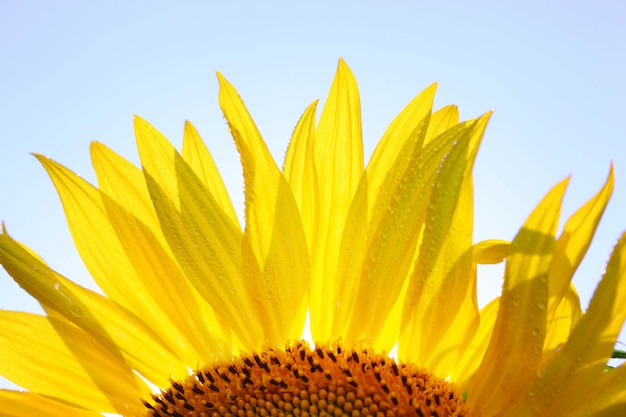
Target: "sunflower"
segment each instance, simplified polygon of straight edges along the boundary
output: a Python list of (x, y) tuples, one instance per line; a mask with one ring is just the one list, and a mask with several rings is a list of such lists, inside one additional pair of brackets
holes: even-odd
[[(245, 196), (245, 224), (243, 229), (211, 156), (192, 124), (186, 122), (181, 154), (143, 118), (134, 119), (141, 170), (98, 142), (91, 144), (91, 156), (98, 183), (97, 189), (57, 162), (36, 154), (59, 193), (77, 250), (104, 295), (83, 288), (48, 267), (39, 257), (3, 230), (0, 236), (0, 262), (13, 279), (41, 303), (46, 315), (0, 310), (0, 374), (28, 391), (0, 390), (0, 416), (92, 416), (110, 413), (131, 416), (365, 416), (618, 416), (626, 412), (626, 367), (606, 367), (626, 314), (626, 238), (619, 240), (588, 310), (583, 314), (571, 279), (588, 247), (614, 186), (612, 168), (602, 189), (566, 221), (560, 235), (556, 237), (561, 202), (568, 180), (558, 183), (534, 209), (512, 242), (495, 240), (473, 243), (472, 166), (490, 114), (461, 123), (454, 105), (432, 112), (435, 84), (425, 89), (393, 120), (364, 169), (358, 88), (350, 69), (341, 61), (316, 127), (316, 101), (308, 107), (294, 129), (282, 170), (275, 163), (236, 90), (219, 74), (219, 101), (242, 160)], [(502, 295), (479, 310), (476, 298), (477, 264), (497, 263), (506, 259)]]

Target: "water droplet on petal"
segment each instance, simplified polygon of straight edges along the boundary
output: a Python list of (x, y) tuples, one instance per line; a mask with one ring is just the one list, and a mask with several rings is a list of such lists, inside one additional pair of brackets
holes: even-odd
[(71, 314), (78, 318), (82, 318), (83, 316), (83, 312), (82, 308), (76, 305), (73, 305), (70, 309)]

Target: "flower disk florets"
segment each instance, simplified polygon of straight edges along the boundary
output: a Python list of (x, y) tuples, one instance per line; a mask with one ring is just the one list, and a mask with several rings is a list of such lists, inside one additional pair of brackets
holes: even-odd
[(232, 363), (212, 366), (197, 371), (183, 382), (173, 381), (171, 388), (154, 396), (150, 402), (146, 401), (147, 415), (154, 416), (320, 416), (378, 416), (411, 416), (428, 417), (465, 416), (469, 415), (463, 401), (451, 385), (433, 376), (413, 365), (399, 364), (388, 356), (372, 353), (367, 350), (346, 350), (337, 344), (331, 346), (318, 346), (312, 351), (306, 343), (299, 342), (282, 350), (268, 349), (258, 353), (243, 356)]

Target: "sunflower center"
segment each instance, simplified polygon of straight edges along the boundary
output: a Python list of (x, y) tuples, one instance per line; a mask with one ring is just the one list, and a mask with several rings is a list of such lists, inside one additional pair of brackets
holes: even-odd
[(414, 416), (425, 417), (468, 416), (467, 407), (452, 385), (431, 375), (414, 365), (397, 363), (389, 357), (364, 350), (344, 350), (340, 345), (320, 346), (312, 351), (305, 342), (298, 342), (281, 350), (268, 349), (260, 353), (242, 357), (231, 363), (209, 367), (197, 371), (183, 381), (174, 381), (169, 389), (153, 396), (152, 401), (144, 401), (147, 416), (291, 416)]

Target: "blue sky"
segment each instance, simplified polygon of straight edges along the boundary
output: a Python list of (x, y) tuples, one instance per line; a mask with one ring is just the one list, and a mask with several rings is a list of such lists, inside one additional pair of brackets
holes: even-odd
[[(281, 163), (292, 129), (305, 107), (315, 99), (325, 99), (340, 56), (346, 60), (360, 83), (365, 149), (368, 156), (390, 121), (410, 99), (434, 81), (440, 83), (435, 106), (457, 103), (464, 120), (495, 109), (477, 160), (475, 171), (475, 240), (493, 237), (510, 240), (539, 199), (558, 181), (572, 174), (564, 205), (563, 219), (601, 188), (612, 160), (616, 168), (616, 189), (590, 251), (574, 279), (586, 307), (616, 240), (626, 228), (626, 101), (626, 63), (624, 54), (626, 3), (619, 1), (413, 2), (277, 2), (55, 1), (3, 0), (0, 6), (0, 216), (11, 235), (35, 250), (57, 271), (89, 288), (95, 288), (73, 246), (55, 190), (30, 152), (46, 154), (93, 182), (95, 178), (89, 162), (89, 141), (98, 140), (137, 163), (132, 124), (133, 113), (146, 118), (179, 147), (185, 118), (196, 125), (215, 157), (237, 207), (242, 208), (242, 182), (239, 160), (218, 106), (215, 70), (219, 70), (237, 87), (277, 161)], [(40, 312), (40, 307), (1, 270), (0, 275), (0, 308)], [(490, 298), (500, 290), (499, 269), (481, 269), (481, 299)]]

